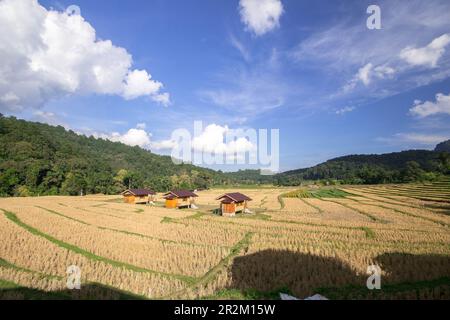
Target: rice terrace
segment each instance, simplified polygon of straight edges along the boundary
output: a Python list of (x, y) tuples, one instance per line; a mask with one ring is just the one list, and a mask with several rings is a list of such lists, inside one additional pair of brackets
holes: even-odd
[[(227, 189), (213, 189), (197, 192), (196, 209), (165, 209), (161, 193), (156, 196), (154, 205), (127, 204), (121, 196), (91, 195), (83, 197), (51, 196), (0, 199), (0, 280), (0, 299), (271, 299), (283, 292), (302, 298), (317, 294), (333, 299), (450, 299), (450, 177), (445, 177), (436, 182), (427, 184), (376, 185), (325, 187), (278, 187), (245, 188), (240, 190), (251, 198), (248, 212), (237, 213), (233, 218), (217, 215), (218, 195), (226, 193)], [(380, 265), (383, 291), (366, 289), (367, 265)], [(68, 291), (66, 270), (72, 264), (81, 269), (81, 290)]]
[[(157, 0), (0, 0), (0, 308), (38, 313), (36, 306), (21, 308), (8, 300), (38, 300), (47, 315), (64, 316), (86, 300), (116, 300), (109, 307), (97, 309), (102, 319), (106, 312), (128, 316), (140, 305), (144, 315), (161, 319), (222, 319), (223, 315), (241, 319), (287, 319), (304, 315), (308, 306), (317, 318), (321, 312), (333, 312), (337, 301), (410, 300), (409, 306), (400, 312), (436, 311), (435, 306), (423, 309), (417, 300), (450, 300), (450, 1), (439, 0)], [(60, 313), (48, 306), (50, 300), (65, 300), (72, 304)], [(373, 306), (364, 309), (382, 318), (392, 313)], [(140, 300), (130, 309), (117, 300)], [(362, 315), (344, 305), (345, 317)], [(315, 306), (317, 299), (330, 307)]]

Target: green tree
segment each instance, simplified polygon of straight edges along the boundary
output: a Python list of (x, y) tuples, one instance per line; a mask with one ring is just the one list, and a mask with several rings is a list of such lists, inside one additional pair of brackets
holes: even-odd
[(402, 177), (404, 182), (411, 182), (419, 180), (421, 180), (425, 173), (421, 168), (420, 164), (415, 161), (409, 161), (406, 163), (406, 167), (403, 171)]
[(20, 180), (20, 176), (16, 169), (11, 168), (9, 169), (8, 169), (2, 173), (0, 173), (0, 194), (5, 195), (13, 195), (13, 191), (15, 187), (19, 184)]
[(81, 193), (85, 194), (86, 183), (85, 179), (83, 177), (80, 173), (69, 172), (66, 177), (61, 187), (61, 191), (63, 194), (72, 195), (80, 195)]
[(450, 154), (447, 152), (441, 152), (438, 157), (442, 166), (442, 172), (445, 174), (450, 174)]
[(129, 187), (125, 185), (126, 178), (128, 177), (128, 171), (125, 169), (120, 169), (116, 174), (113, 179), (115, 191), (118, 192), (120, 192), (127, 188)]
[(21, 185), (16, 187), (14, 192), (14, 196), (23, 197), (27, 197), (32, 195), (32, 194), (29, 190), (27, 186), (25, 186)]

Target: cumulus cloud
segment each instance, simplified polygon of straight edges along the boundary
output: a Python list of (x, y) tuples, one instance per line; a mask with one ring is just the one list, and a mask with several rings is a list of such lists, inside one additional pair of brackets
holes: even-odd
[(123, 91), (123, 97), (127, 100), (135, 99), (141, 96), (152, 96), (153, 100), (161, 103), (164, 105), (169, 105), (169, 97), (168, 93), (158, 93), (163, 86), (161, 82), (151, 80), (151, 76), (147, 71), (143, 70), (135, 70), (130, 72), (129, 72), (126, 78)]
[(442, 57), (445, 52), (445, 49), (450, 42), (450, 34), (445, 34), (435, 39), (426, 46), (421, 48), (407, 47), (402, 50), (400, 54), (401, 58), (410, 64), (416, 66), (423, 66), (436, 67), (439, 59)]
[(436, 96), (435, 102), (427, 101), (423, 102), (419, 100), (414, 101), (414, 106), (410, 109), (410, 113), (415, 116), (422, 118), (433, 115), (440, 114), (446, 114), (450, 115), (450, 95), (445, 95), (439, 92)]
[(163, 86), (160, 82), (153, 80), (146, 70), (132, 70), (132, 56), (123, 48), (114, 46), (110, 40), (99, 40), (93, 27), (81, 16), (46, 9), (35, 0), (1, 0), (0, 8), (0, 109), (19, 111), (27, 107), (39, 107), (52, 99), (73, 94), (98, 94), (119, 95), (126, 99), (133, 99), (138, 97), (147, 96), (156, 101), (166, 105), (169, 103), (169, 94), (161, 92)]
[[(171, 140), (152, 141), (152, 133), (146, 131), (147, 124), (143, 123), (138, 123), (135, 128), (130, 129), (124, 133), (115, 132), (107, 133), (103, 133), (93, 132), (90, 130), (86, 130), (95, 137), (116, 142), (120, 142), (130, 146), (138, 146), (144, 149), (164, 150), (168, 150), (176, 147), (179, 144), (175, 141)], [(80, 134), (87, 134), (85, 131), (85, 133), (81, 132)]]
[[(190, 141), (190, 145), (193, 152), (219, 154), (234, 155), (241, 156), (248, 152), (256, 150), (256, 145), (250, 141), (248, 137), (242, 135), (246, 132), (238, 129), (231, 129), (227, 126), (222, 126), (215, 124), (210, 124), (203, 129), (200, 134), (196, 136)], [(115, 132), (109, 133), (101, 133), (93, 132), (93, 136), (116, 142), (120, 142), (132, 146), (138, 146), (145, 149), (150, 149), (159, 151), (166, 150), (170, 150), (179, 146), (179, 142), (172, 139), (162, 140), (152, 140), (152, 134), (145, 130), (146, 127), (144, 123), (136, 124), (136, 128), (132, 128), (124, 133)]]
[(262, 35), (270, 31), (279, 26), (279, 20), (283, 12), (283, 6), (280, 0), (240, 0), (239, 5), (241, 20), (247, 27), (251, 31), (258, 36)]
[(141, 129), (136, 129), (132, 128), (134, 129), (130, 129), (124, 134), (120, 134), (116, 132), (112, 133), (111, 137), (110, 138), (111, 141), (121, 142), (128, 145), (133, 146), (138, 146), (142, 148), (147, 148), (150, 144), (150, 138), (151, 136), (145, 130)]
[(94, 132), (92, 135), (97, 138), (101, 138), (107, 140), (115, 142), (120, 142), (130, 146), (138, 146), (142, 148), (149, 148), (151, 144), (151, 134), (145, 131), (141, 124), (139, 124), (134, 128), (130, 129), (126, 132), (122, 134), (118, 132), (106, 133), (100, 133)]

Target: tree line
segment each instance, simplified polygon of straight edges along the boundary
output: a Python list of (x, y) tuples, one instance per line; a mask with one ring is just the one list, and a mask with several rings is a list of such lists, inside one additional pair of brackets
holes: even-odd
[(286, 172), (271, 176), (260, 175), (258, 170), (240, 170), (236, 172), (225, 173), (188, 164), (175, 165), (170, 157), (158, 155), (138, 147), (131, 147), (120, 143), (77, 134), (60, 126), (54, 126), (17, 119), (13, 117), (5, 117), (0, 114), (0, 196), (76, 195), (83, 194), (117, 194), (128, 188), (149, 188), (159, 192), (174, 189), (205, 189), (215, 185), (270, 184), (285, 186), (296, 186), (312, 180), (327, 183), (367, 184), (412, 182), (433, 180), (444, 174), (450, 174), (449, 141), (439, 144), (435, 151), (415, 150), (379, 155), (352, 155), (333, 159), (313, 167)]
[(11, 117), (0, 116), (0, 196), (74, 195), (99, 193), (108, 194), (117, 194), (127, 188), (150, 188), (156, 191), (165, 191), (178, 188), (189, 189), (207, 188), (214, 184), (226, 184), (229, 180), (222, 173), (188, 164), (175, 165), (170, 157), (157, 155), (138, 147), (132, 147), (119, 143), (77, 134), (60, 126), (53, 126), (21, 120)]
[(432, 181), (437, 179), (441, 176), (450, 174), (450, 155), (447, 151), (441, 152), (422, 150), (410, 150), (401, 152), (379, 155), (361, 155), (347, 156), (334, 159), (310, 168), (291, 171), (280, 174), (276, 178), (275, 184), (287, 186), (297, 185), (309, 180), (321, 180), (326, 183), (361, 184), (402, 183)]

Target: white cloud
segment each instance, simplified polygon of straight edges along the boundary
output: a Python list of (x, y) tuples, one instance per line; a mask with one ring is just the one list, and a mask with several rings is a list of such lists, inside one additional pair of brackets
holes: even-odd
[(241, 21), (246, 25), (249, 30), (253, 32), (258, 36), (262, 35), (270, 31), (279, 26), (279, 20), (283, 12), (283, 6), (280, 0), (240, 0), (239, 4), (239, 8), (241, 17)]
[(46, 9), (35, 0), (1, 0), (0, 8), (0, 109), (19, 111), (27, 107), (39, 107), (52, 99), (73, 94), (102, 94), (119, 95), (127, 99), (147, 96), (166, 105), (169, 100), (168, 94), (160, 92), (162, 84), (151, 79), (150, 74), (144, 70), (132, 70), (132, 56), (123, 48), (114, 46), (110, 40), (98, 40), (94, 29), (83, 17)]
[(374, 79), (380, 79), (391, 78), (395, 73), (395, 69), (386, 65), (382, 65), (374, 67), (373, 63), (368, 63), (359, 69), (357, 73), (343, 88), (344, 92), (347, 92), (355, 88), (358, 83), (362, 82), (366, 87), (369, 86)]
[(160, 150), (169, 150), (174, 148), (178, 146), (178, 144), (176, 141), (169, 139), (168, 140), (154, 141), (153, 140), (150, 144), (151, 149)]
[(335, 113), (338, 115), (340, 115), (351, 112), (355, 110), (355, 107), (346, 106), (346, 107), (336, 110)]
[(439, 59), (444, 55), (446, 46), (450, 43), (450, 34), (445, 34), (435, 39), (425, 47), (419, 48), (407, 47), (402, 50), (400, 54), (400, 57), (407, 62), (412, 65), (419, 66), (423, 66), (436, 67)]
[(192, 149), (195, 151), (222, 154), (232, 154), (236, 153), (240, 154), (254, 150), (257, 147), (251, 143), (247, 138), (243, 137), (237, 137), (237, 139), (230, 141), (226, 141), (227, 134), (233, 135), (233, 130), (226, 126), (222, 126), (214, 124), (210, 124), (205, 128), (201, 134), (193, 139), (192, 144)]
[(382, 65), (392, 60), (398, 60), (398, 56), (402, 49), (411, 45), (412, 41), (426, 43), (435, 38), (437, 34), (443, 34), (449, 31), (450, 25), (450, 2), (444, 1), (424, 2), (420, 0), (410, 0), (407, 5), (399, 1), (382, 1), (378, 3), (383, 9), (382, 32), (376, 32), (370, 31), (361, 24), (361, 19), (351, 20), (343, 18), (339, 23), (333, 22), (329, 28), (310, 33), (298, 46), (291, 51), (291, 56), (299, 63), (304, 62), (309, 65), (314, 64), (321, 66), (325, 64), (327, 68), (342, 70), (352, 67), (364, 65), (370, 62), (376, 65)]
[(135, 70), (128, 73), (125, 82), (123, 92), (123, 97), (128, 100), (134, 99), (143, 96), (152, 96), (154, 100), (160, 102), (166, 106), (169, 102), (169, 97), (168, 93), (159, 94), (160, 89), (163, 87), (162, 83), (152, 80), (151, 79), (151, 75), (144, 70)]
[(367, 86), (371, 83), (373, 79), (382, 79), (386, 78), (391, 77), (395, 74), (395, 70), (391, 67), (384, 65), (374, 67), (372, 63), (367, 63), (364, 67), (360, 68), (356, 76), (356, 79), (361, 81), (365, 86)]
[[(191, 142), (192, 151), (201, 153), (203, 152), (232, 155), (237, 154), (238, 158), (248, 152), (256, 150), (256, 146), (246, 137), (240, 135), (241, 130), (231, 129), (227, 126), (222, 126), (214, 124), (210, 124), (204, 128), (200, 135), (193, 138)], [(145, 149), (150, 149), (159, 151), (164, 150), (169, 150), (179, 146), (178, 142), (171, 139), (156, 141), (152, 141), (152, 134), (146, 131), (144, 124), (136, 124), (136, 128), (132, 128), (122, 134), (118, 132), (104, 133), (90, 132), (94, 137), (101, 138), (116, 142), (120, 142), (132, 146), (138, 146)], [(227, 135), (234, 138), (227, 142)]]
[(138, 124), (136, 128), (131, 128), (125, 133), (121, 134), (118, 132), (113, 132), (108, 134), (106, 133), (101, 133), (93, 132), (92, 135), (97, 138), (100, 138), (116, 142), (120, 142), (132, 146), (138, 146), (142, 148), (148, 148), (151, 143), (151, 134), (147, 132)]
[(360, 68), (357, 75), (356, 74), (357, 79), (363, 82), (366, 86), (370, 84), (371, 79), (370, 77), (370, 73), (373, 67), (374, 66), (370, 63), (369, 63), (364, 66), (365, 67)]
[(144, 149), (161, 150), (168, 150), (178, 146), (178, 142), (168, 139), (170, 140), (153, 141), (151, 133), (145, 130), (147, 126), (145, 123), (138, 123), (135, 128), (131, 128), (126, 132), (122, 134), (118, 132), (106, 133), (100, 133), (87, 129), (82, 130), (79, 134), (88, 135), (93, 135), (94, 137), (112, 141), (115, 142), (120, 142), (130, 146), (138, 146)]
[(386, 142), (396, 144), (403, 144), (429, 146), (434, 146), (439, 143), (448, 139), (450, 136), (446, 135), (426, 134), (422, 133), (398, 133), (388, 138), (378, 138), (377, 140), (381, 142)]
[[(337, 84), (330, 87), (322, 94), (330, 100), (337, 100), (347, 98), (348, 94), (352, 94), (352, 99), (363, 101), (373, 98), (382, 98), (393, 95), (448, 78), (450, 74), (450, 59), (446, 51), (439, 60), (439, 68), (423, 68), (419, 70), (404, 60), (399, 55), (402, 50), (417, 43), (427, 44), (440, 35), (447, 34), (450, 27), (450, 1), (440, 1), (424, 2), (420, 0), (410, 0), (406, 6), (400, 1), (390, 1), (380, 0), (378, 4), (382, 9), (383, 16), (382, 23), (382, 29), (379, 33), (367, 30), (361, 20), (343, 16), (339, 22), (333, 20), (329, 27), (308, 34), (288, 55), (294, 60), (299, 68), (315, 71)], [(373, 68), (366, 78), (360, 73), (360, 80), (356, 76), (360, 68), (368, 65), (370, 62)], [(381, 69), (375, 75), (371, 75), (378, 66), (389, 66), (394, 73)], [(384, 80), (381, 86), (375, 79), (392, 79), (395, 72), (395, 81), (389, 81), (389, 86)], [(353, 91), (359, 83), (363, 84), (357, 90)], [(442, 43), (435, 43), (439, 48)], [(339, 88), (336, 93), (335, 87)], [(365, 85), (361, 78), (365, 80)]]
[(446, 114), (450, 115), (450, 95), (445, 95), (439, 92), (436, 96), (436, 101), (434, 102), (430, 101), (422, 102), (419, 100), (414, 100), (414, 106), (410, 110), (411, 114), (422, 118), (433, 115), (440, 114)]
[(116, 132), (111, 134), (110, 140), (123, 143), (132, 146), (138, 146), (142, 148), (147, 148), (150, 144), (150, 134), (148, 134), (145, 130), (139, 129), (129, 129), (126, 133), (122, 135)]
[(31, 116), (29, 120), (44, 123), (51, 125), (58, 126), (58, 125), (63, 127), (67, 130), (69, 130), (72, 128), (61, 118), (61, 114), (59, 115), (52, 112), (40, 110), (36, 110)]
[(376, 78), (382, 79), (387, 77), (391, 77), (395, 74), (396, 70), (393, 68), (385, 65), (381, 65), (374, 68), (374, 74)]

